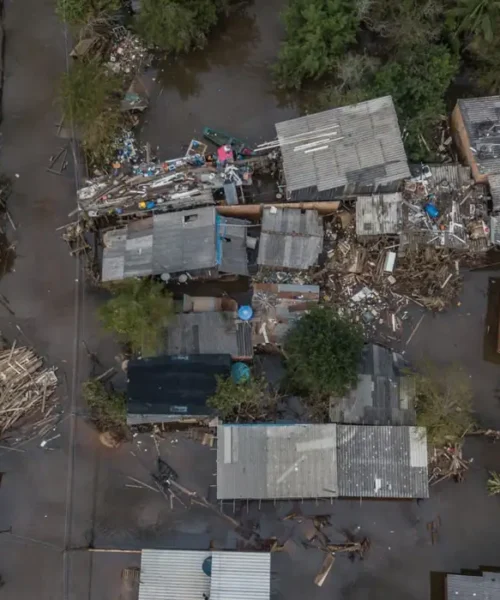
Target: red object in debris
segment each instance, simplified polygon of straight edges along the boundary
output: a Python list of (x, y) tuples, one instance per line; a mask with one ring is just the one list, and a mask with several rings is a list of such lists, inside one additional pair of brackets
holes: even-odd
[(222, 145), (224, 146), (219, 147), (217, 151), (218, 159), (220, 163), (231, 162), (235, 161), (234, 160), (234, 155), (231, 146), (227, 145)]

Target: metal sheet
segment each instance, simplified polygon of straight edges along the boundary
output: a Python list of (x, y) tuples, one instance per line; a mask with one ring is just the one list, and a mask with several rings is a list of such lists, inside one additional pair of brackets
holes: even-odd
[(210, 600), (269, 600), (270, 596), (271, 557), (270, 553), (257, 552), (221, 552), (213, 551), (212, 556), (212, 570), (210, 596)]

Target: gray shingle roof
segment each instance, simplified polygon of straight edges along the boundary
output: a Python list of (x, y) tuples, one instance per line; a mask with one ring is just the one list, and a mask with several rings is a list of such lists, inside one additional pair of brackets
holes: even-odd
[(252, 335), (250, 322), (245, 322), (238, 319), (236, 314), (228, 312), (203, 312), (195, 313), (177, 314), (168, 325), (166, 337), (166, 355), (212, 354), (229, 354), (234, 358), (252, 357), (253, 353)]
[(217, 454), (217, 499), (248, 499), (354, 497), (401, 498), (413, 498), (428, 497), (427, 470), (427, 441), (424, 429), (412, 427), (376, 427), (326, 424), (262, 425), (224, 425), (218, 427)]
[(140, 221), (136, 221), (123, 228), (106, 232), (103, 237), (104, 247), (103, 254), (102, 281), (120, 280), (130, 277), (213, 269), (215, 276), (218, 268), (225, 272), (247, 275), (246, 221), (230, 219), (217, 215), (214, 207), (202, 207), (183, 211), (158, 214)]
[(292, 199), (303, 200), (327, 199), (329, 190), (331, 197), (345, 188), (359, 186), (374, 190), (410, 176), (394, 104), (391, 97), (387, 96), (349, 106), (337, 108), (276, 124), (276, 129), (281, 147), (287, 190)]
[(263, 210), (262, 224), (257, 263), (261, 265), (275, 268), (306, 269), (316, 264), (323, 247), (323, 223), (316, 210), (304, 210), (270, 207)]
[(446, 576), (447, 600), (498, 600), (500, 597), (500, 574), (493, 572), (484, 572), (479, 576), (463, 575), (455, 575), (451, 574)]

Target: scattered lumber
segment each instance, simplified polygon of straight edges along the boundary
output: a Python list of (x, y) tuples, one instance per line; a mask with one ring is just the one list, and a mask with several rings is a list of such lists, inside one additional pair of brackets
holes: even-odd
[(31, 427), (37, 430), (37, 435), (44, 435), (55, 423), (59, 416), (53, 413), (54, 406), (51, 402), (58, 383), (54, 368), (44, 368), (42, 358), (29, 348), (25, 347), (16, 347), (16, 341), (11, 348), (0, 351), (0, 440), (7, 431), (20, 423), (21, 419), (25, 419), (37, 413), (40, 417)]
[(468, 469), (471, 461), (463, 459), (462, 452), (462, 447), (459, 443), (458, 445), (437, 449), (435, 447), (433, 456), (430, 462), (431, 472), (429, 479), (429, 484), (434, 485), (449, 478), (453, 478), (457, 483), (463, 480), (465, 473)]

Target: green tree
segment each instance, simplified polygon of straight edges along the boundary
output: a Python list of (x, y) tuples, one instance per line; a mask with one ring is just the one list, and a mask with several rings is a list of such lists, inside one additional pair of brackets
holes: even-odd
[(111, 431), (123, 435), (126, 427), (126, 398), (124, 394), (109, 390), (103, 382), (97, 379), (91, 379), (83, 383), (82, 390), (83, 397), (89, 409), (90, 415), (92, 420), (100, 431)]
[(500, 475), (494, 471), (489, 472), (490, 477), (488, 479), (487, 484), (488, 494), (491, 496), (500, 494)]
[(193, 48), (202, 48), (206, 45), (209, 32), (217, 23), (220, 16), (227, 8), (227, 0), (170, 0), (143, 0), (140, 12), (136, 21), (137, 29), (146, 42), (150, 46), (158, 48), (167, 52), (178, 53), (186, 52)]
[(446, 114), (444, 96), (451, 82), (458, 71), (458, 58), (450, 52), (448, 48), (442, 45), (428, 45), (416, 47), (382, 66), (375, 75), (371, 91), (371, 97), (391, 95), (394, 100), (401, 126), (405, 133), (405, 145), (411, 161), (429, 160), (429, 151), (425, 144), (430, 145), (434, 127), (442, 114)]
[(471, 431), (475, 425), (472, 412), (472, 392), (469, 380), (461, 369), (453, 365), (446, 368), (438, 367), (429, 363), (420, 366), (418, 372), (407, 374), (415, 385), (416, 401), (417, 425), (421, 426), (426, 428), (428, 442), (435, 447), (442, 447), (459, 443), (467, 431)]
[(261, 378), (253, 378), (237, 383), (231, 377), (225, 378), (217, 376), (217, 386), (215, 394), (207, 400), (207, 405), (215, 409), (222, 420), (234, 422), (249, 421), (253, 421), (257, 419), (264, 419), (275, 404), (275, 400), (268, 391), (268, 387), (265, 381)]
[(494, 40), (494, 35), (498, 30), (498, 26), (500, 22), (500, 0), (456, 0), (456, 5), (447, 11), (447, 18), (453, 25), (457, 25), (456, 30), (457, 34), (464, 32), (473, 36), (477, 36), (481, 39), (490, 42)]
[(404, 53), (409, 46), (425, 46), (440, 37), (444, 24), (442, 0), (399, 0), (395, 2), (391, 0), (377, 0), (369, 3), (362, 13), (362, 20), (368, 28), (379, 35), (383, 39), (385, 51), (389, 50)]
[(120, 112), (120, 101), (123, 90), (121, 78), (116, 75), (108, 73), (104, 66), (96, 61), (85, 62), (77, 61), (68, 72), (63, 75), (61, 85), (60, 96), (63, 112), (67, 121), (73, 122), (77, 130), (81, 133), (83, 145), (94, 161), (98, 163), (107, 160), (122, 124), (122, 116)]
[(112, 284), (108, 287), (113, 295), (99, 310), (99, 315), (105, 329), (118, 335), (122, 342), (128, 344), (133, 353), (140, 353), (144, 356), (153, 355), (160, 350), (167, 323), (174, 313), (174, 306), (171, 294), (166, 291), (162, 283), (148, 279), (127, 279), (121, 282)]
[(115, 13), (121, 8), (121, 0), (57, 0), (56, 8), (56, 12), (60, 19), (73, 26), (80, 26), (85, 24), (94, 19)]
[(300, 88), (305, 79), (317, 79), (333, 70), (337, 59), (343, 54), (348, 46), (355, 42), (358, 23), (356, 8), (350, 0), (291, 0), (284, 14), (284, 20), (286, 31), (286, 39), (282, 46), (275, 69), (276, 82), (283, 88)]
[(285, 350), (287, 374), (292, 387), (301, 393), (311, 395), (315, 400), (331, 396), (343, 396), (357, 381), (357, 370), (363, 347), (362, 327), (351, 322), (330, 308), (315, 308), (298, 320), (289, 333), (285, 342)]

